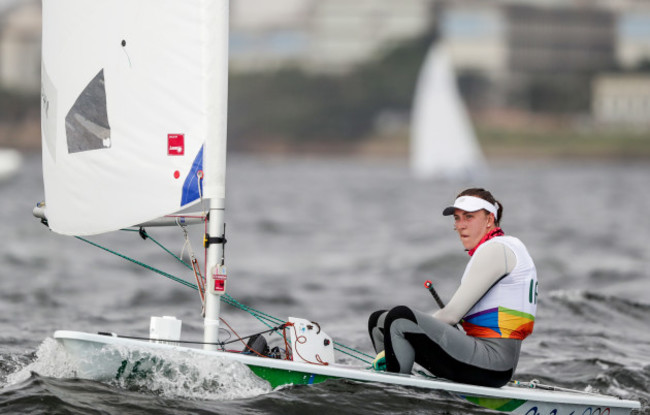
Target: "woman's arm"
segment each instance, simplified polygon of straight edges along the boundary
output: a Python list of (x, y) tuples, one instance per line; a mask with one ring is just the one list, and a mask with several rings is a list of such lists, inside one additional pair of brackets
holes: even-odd
[(513, 251), (503, 244), (495, 241), (484, 246), (474, 254), (471, 265), (457, 290), (447, 305), (433, 314), (434, 317), (449, 324), (457, 324), (462, 318), (488, 291), (499, 279), (513, 270), (516, 264), (516, 257)]

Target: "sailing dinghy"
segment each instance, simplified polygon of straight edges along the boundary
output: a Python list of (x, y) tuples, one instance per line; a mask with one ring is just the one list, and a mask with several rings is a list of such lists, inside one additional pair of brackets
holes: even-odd
[(486, 169), (485, 159), (476, 137), (471, 121), (457, 87), (455, 74), (443, 41), (435, 40), (429, 48), (417, 80), (412, 111), (410, 147), (410, 165), (413, 176), (418, 179), (461, 179), (477, 175)]
[(22, 163), (22, 155), (16, 150), (12, 149), (0, 148), (0, 181), (11, 178), (13, 176), (14, 176), (19, 169)]
[[(291, 317), (269, 331), (282, 332), (287, 349), (274, 354), (254, 345), (244, 349), (247, 353), (226, 351), (219, 339), (221, 302), (234, 302), (226, 293), (227, 277), (224, 256), (225, 233), (224, 216), (225, 194), (228, 33), (228, 0), (43, 0), (42, 128), (45, 201), (33, 211), (55, 233), (80, 237), (133, 228), (146, 238), (147, 227), (168, 225), (184, 227), (194, 221), (205, 225), (205, 263), (203, 271), (193, 256), (189, 267), (196, 280), (203, 308), (204, 336), (200, 349), (186, 345), (192, 343), (181, 338), (181, 322), (173, 317), (151, 317), (150, 335), (137, 338), (108, 333), (54, 332), (54, 337), (65, 350), (79, 378), (109, 380), (131, 375), (146, 376), (148, 370), (170, 351), (204, 362), (211, 359), (235, 365), (269, 382), (271, 386), (318, 383), (332, 378), (400, 385), (448, 392), (485, 407), (518, 414), (627, 414), (640, 403), (595, 394), (550, 390), (512, 386), (492, 388), (455, 383), (422, 375), (404, 375), (376, 372), (364, 365), (337, 364), (334, 343), (316, 323)], [(195, 214), (182, 213), (193, 207), (202, 211)]]

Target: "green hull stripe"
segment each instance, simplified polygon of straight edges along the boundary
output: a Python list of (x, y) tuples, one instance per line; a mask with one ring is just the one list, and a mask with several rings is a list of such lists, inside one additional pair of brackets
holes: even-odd
[(490, 398), (484, 397), (464, 396), (465, 399), (475, 404), (486, 408), (504, 412), (511, 412), (518, 408), (528, 401), (524, 400), (501, 398)]
[[(329, 379), (337, 378), (330, 376), (326, 376), (303, 372), (249, 365), (248, 366), (255, 375), (269, 382), (272, 388), (289, 384), (298, 385), (303, 385), (319, 383)], [(492, 398), (468, 396), (463, 396), (466, 400), (475, 404), (486, 408), (504, 412), (511, 412), (523, 405), (527, 400), (522, 400), (502, 398)]]
[(272, 388), (288, 384), (301, 385), (319, 383), (334, 377), (309, 373), (264, 367), (250, 365), (248, 366), (254, 374), (270, 383)]

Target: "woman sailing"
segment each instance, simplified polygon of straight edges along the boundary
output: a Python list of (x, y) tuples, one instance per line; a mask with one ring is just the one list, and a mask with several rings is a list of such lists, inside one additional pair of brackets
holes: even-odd
[[(410, 373), (415, 362), (436, 376), (459, 382), (486, 386), (501, 387), (511, 380), (517, 365), (522, 341), (532, 332), (535, 318), (537, 298), (537, 278), (535, 265), (523, 243), (513, 236), (506, 236), (499, 225), (503, 215), (503, 207), (486, 189), (472, 188), (459, 193), (453, 205), (443, 209), (443, 215), (454, 217), (454, 228), (470, 258), (458, 288), (447, 305), (432, 315), (403, 306), (377, 311), (370, 316), (368, 324), (371, 340), (378, 355), (373, 363), (373, 367), (391, 372)], [(461, 322), (464, 332), (454, 326)]]

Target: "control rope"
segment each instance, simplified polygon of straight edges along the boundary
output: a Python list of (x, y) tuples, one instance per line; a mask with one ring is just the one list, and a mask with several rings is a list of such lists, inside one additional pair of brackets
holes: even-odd
[[(253, 308), (245, 305), (241, 303), (226, 293), (220, 296), (221, 301), (233, 307), (246, 312), (253, 316), (270, 329), (277, 334), (282, 335), (277, 329), (278, 326), (284, 324), (285, 321)], [(195, 290), (199, 289), (197, 285), (168, 273), (142, 262), (84, 238), (76, 235), (75, 238), (135, 264), (151, 271)], [(360, 351), (337, 342), (334, 342), (335, 346), (335, 350), (368, 364), (369, 365), (374, 357)], [(123, 231), (134, 232), (138, 232), (154, 243), (190, 270), (193, 270), (192, 266), (176, 255), (157, 241), (143, 229), (123, 229)], [(371, 360), (364, 359), (361, 355), (367, 358)]]

